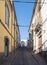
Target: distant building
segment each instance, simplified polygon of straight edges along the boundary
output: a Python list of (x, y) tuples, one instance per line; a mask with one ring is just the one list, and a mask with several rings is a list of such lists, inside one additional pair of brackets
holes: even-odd
[[(15, 22), (15, 40), (16, 46), (15, 44), (16, 48), (20, 45), (20, 34), (19, 27), (17, 22)], [(17, 20), (16, 19), (16, 21), (17, 21)]]
[(27, 44), (27, 40), (21, 40), (21, 41), (20, 45), (23, 46), (25, 46), (26, 48)]
[(31, 48), (33, 51), (33, 31), (29, 33), (29, 37), (28, 44), (28, 48)]
[(33, 29), (29, 34), (29, 46), (33, 51)]

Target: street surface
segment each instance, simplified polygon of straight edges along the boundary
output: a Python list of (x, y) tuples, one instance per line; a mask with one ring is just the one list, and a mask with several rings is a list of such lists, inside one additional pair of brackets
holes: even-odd
[(47, 64), (44, 60), (40, 55), (35, 55), (31, 52), (32, 51), (24, 47), (17, 49), (15, 54), (14, 54), (12, 58), (10, 58), (3, 62), (2, 63), (1, 65), (47, 65)]

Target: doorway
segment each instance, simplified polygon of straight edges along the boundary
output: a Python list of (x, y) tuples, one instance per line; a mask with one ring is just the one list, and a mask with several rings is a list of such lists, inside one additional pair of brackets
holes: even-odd
[(4, 52), (5, 56), (8, 56), (9, 52), (9, 38), (8, 37), (4, 37), (5, 43), (5, 47)]

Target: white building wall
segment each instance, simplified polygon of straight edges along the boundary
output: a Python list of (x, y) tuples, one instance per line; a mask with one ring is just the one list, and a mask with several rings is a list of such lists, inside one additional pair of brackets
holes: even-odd
[(32, 33), (34, 33), (33, 36), (33, 52), (36, 48), (36, 39), (35, 32)]
[(47, 1), (47, 0), (45, 0), (43, 5), (41, 9), (41, 14), (43, 21), (44, 22), (47, 17), (47, 4), (44, 3)]
[[(33, 38), (33, 51), (38, 49), (38, 38), (36, 34), (35, 33), (35, 28), (38, 22), (39, 15), (38, 10), (38, 5), (37, 5), (34, 16), (31, 24), (33, 24), (33, 31), (34, 29)], [(32, 26), (31, 25), (30, 30), (32, 30)]]
[(36, 40), (35, 31), (34, 30), (36, 25), (35, 24), (36, 22), (35, 17), (35, 13), (32, 21), (33, 27), (33, 51), (36, 50)]
[(36, 51), (38, 48), (38, 38), (36, 34)]
[(45, 52), (47, 49), (47, 20), (46, 20), (42, 27), (42, 42), (43, 46), (42, 48)]
[(33, 41), (34, 39), (33, 47), (33, 51), (36, 50), (37, 50), (35, 53), (39, 52), (38, 49), (38, 38), (36, 34), (35, 33), (34, 31)]
[[(33, 32), (34, 30), (33, 35), (33, 51), (38, 49), (38, 38), (36, 34), (35, 33), (35, 28), (37, 24), (38, 20), (38, 13), (36, 11), (35, 13), (31, 24), (33, 24)], [(29, 28), (32, 29), (32, 27)]]
[(47, 0), (45, 0), (45, 1), (41, 9), (42, 22), (43, 23), (42, 26), (42, 43), (43, 45), (42, 50), (45, 51), (47, 50), (47, 4), (45, 4), (47, 1)]

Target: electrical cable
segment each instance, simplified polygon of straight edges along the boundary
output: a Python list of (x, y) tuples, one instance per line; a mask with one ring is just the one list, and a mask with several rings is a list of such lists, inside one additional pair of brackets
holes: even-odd
[(41, 3), (46, 4), (47, 4), (47, 2), (39, 2), (31, 1), (33, 2), (25, 1), (21, 1), (13, 0), (13, 2), (22, 3), (28, 3), (26, 4), (31, 3), (36, 3), (41, 4), (39, 3), (43, 4)]
[(29, 25), (16, 25), (14, 26), (23, 27), (29, 27)]

